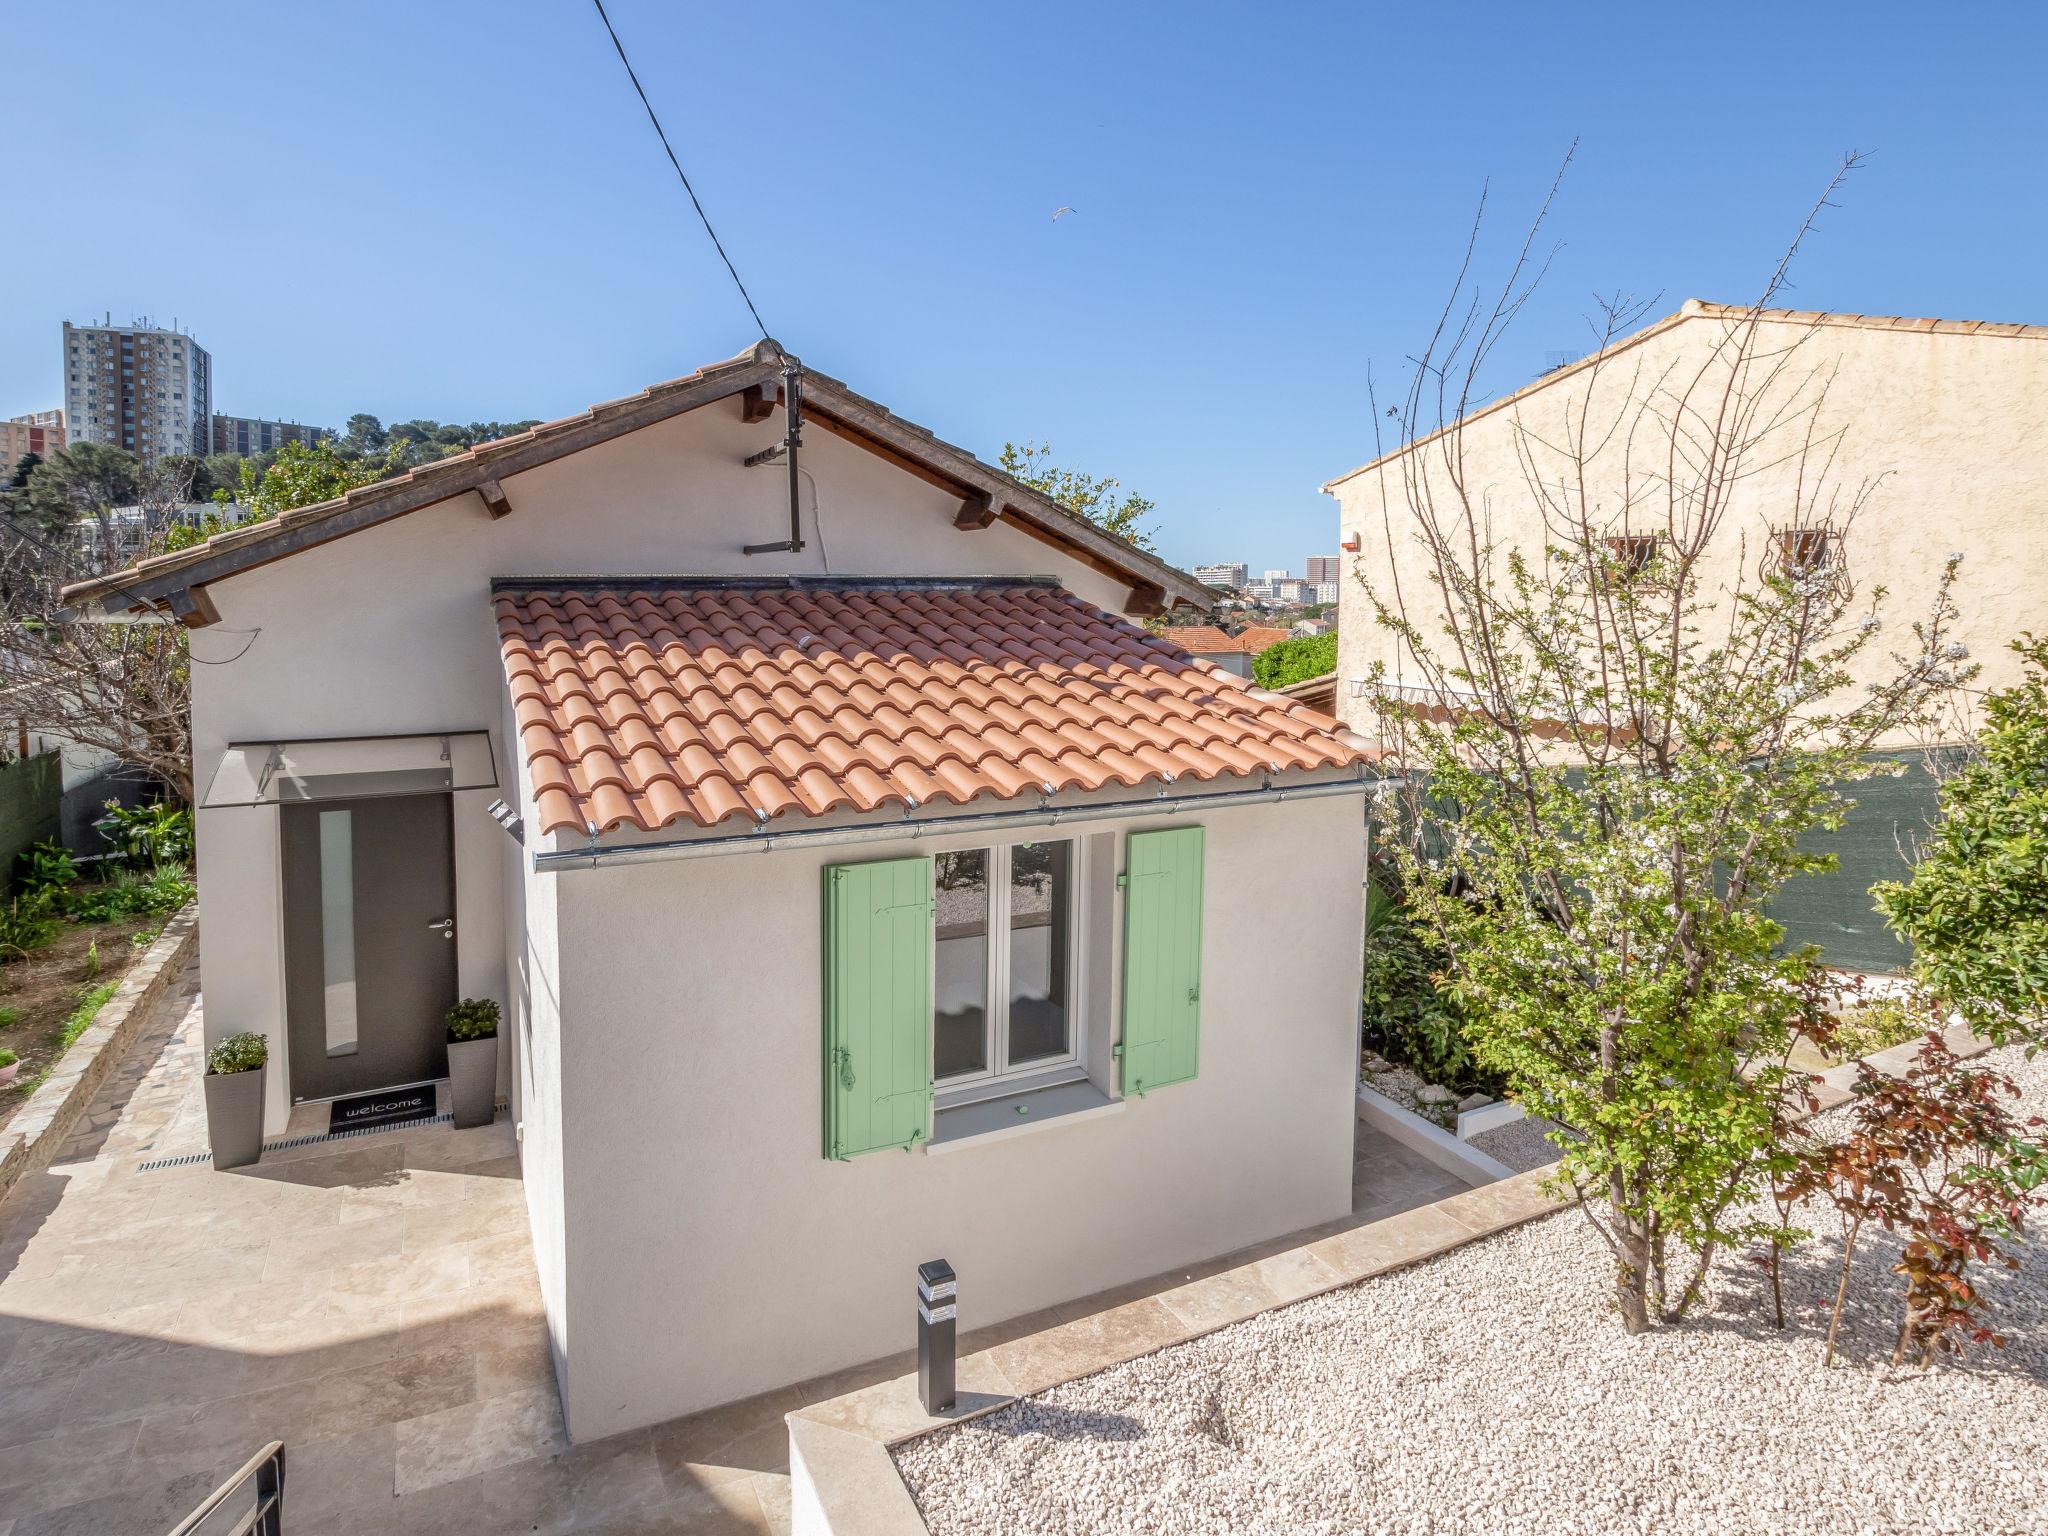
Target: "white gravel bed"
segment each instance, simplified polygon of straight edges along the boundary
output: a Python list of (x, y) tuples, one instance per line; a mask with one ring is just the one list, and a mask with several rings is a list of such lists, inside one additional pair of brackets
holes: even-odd
[[(1410, 1268), (1251, 1320), (1073, 1383), (900, 1448), (896, 1460), (936, 1536), (1228, 1533), (1658, 1533), (2046, 1532), (2048, 1523), (2048, 1243), (2035, 1240), (2019, 1274), (1982, 1272), (2010, 1346), (1978, 1349), (1927, 1374), (1889, 1370), (1901, 1282), (1887, 1271), (1898, 1244), (1881, 1234), (1861, 1240), (1839, 1365), (1819, 1367), (1841, 1245), (1835, 1216), (1810, 1207), (1804, 1219), (1818, 1232), (1787, 1267), (1788, 1327), (1773, 1328), (1762, 1273), (1738, 1261), (1722, 1264), (1700, 1317), (1632, 1341), (1608, 1310), (1605, 1250), (1579, 1215), (1566, 1211)], [(2025, 1086), (2031, 1112), (2048, 1111), (2048, 1056), (2029, 1064), (2009, 1050), (1995, 1059)]]

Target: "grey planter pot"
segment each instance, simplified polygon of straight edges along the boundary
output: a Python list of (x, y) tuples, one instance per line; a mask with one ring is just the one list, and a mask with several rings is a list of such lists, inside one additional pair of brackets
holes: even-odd
[(265, 1068), (229, 1074), (208, 1073), (203, 1077), (213, 1168), (228, 1169), (257, 1163), (262, 1148)]
[(496, 1037), (465, 1041), (451, 1041), (447, 1048), (454, 1124), (458, 1128), (471, 1128), (490, 1124), (495, 1116), (496, 1060)]

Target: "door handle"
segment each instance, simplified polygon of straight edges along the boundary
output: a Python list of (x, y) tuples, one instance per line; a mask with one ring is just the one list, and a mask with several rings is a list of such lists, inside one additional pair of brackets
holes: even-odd
[(444, 939), (452, 940), (454, 936), (454, 919), (450, 917), (426, 925), (429, 931), (439, 931)]

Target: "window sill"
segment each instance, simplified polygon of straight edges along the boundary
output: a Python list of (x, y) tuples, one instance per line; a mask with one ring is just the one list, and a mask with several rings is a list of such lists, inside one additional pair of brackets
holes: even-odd
[(1125, 1101), (1111, 1098), (1092, 1082), (1083, 1080), (970, 1103), (939, 1111), (934, 1118), (934, 1137), (926, 1147), (927, 1155), (938, 1155), (1022, 1135), (1055, 1125), (1065, 1125), (1123, 1111)]

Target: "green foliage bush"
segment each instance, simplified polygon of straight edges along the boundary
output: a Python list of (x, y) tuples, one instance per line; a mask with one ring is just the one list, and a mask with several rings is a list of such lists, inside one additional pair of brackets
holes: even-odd
[(0, 962), (24, 958), (30, 952), (51, 942), (57, 935), (60, 925), (48, 890), (20, 894), (0, 907)]
[(162, 803), (127, 808), (112, 800), (106, 802), (106, 813), (93, 825), (132, 868), (160, 868), (168, 864), (189, 864), (193, 850), (193, 820), (190, 812)]
[(76, 882), (78, 870), (69, 852), (59, 844), (46, 841), (34, 844), (19, 855), (17, 861), (17, 885), (25, 892), (34, 892), (60, 890)]
[(1367, 891), (1364, 987), (1364, 1035), (1366, 1046), (1398, 1065), (1408, 1067), (1426, 1080), (1460, 1092), (1501, 1091), (1500, 1079), (1478, 1066), (1467, 1043), (1465, 1020), (1459, 1002), (1433, 979), (1447, 968), (1447, 957), (1412, 923), (1391, 876), (1375, 876)]
[(1915, 946), (1914, 976), (1928, 992), (1959, 1010), (1975, 1032), (2002, 1044), (2013, 1035), (2038, 1041), (2048, 1020), (2048, 641), (2027, 636), (2012, 645), (2024, 660), (2021, 682), (1985, 695), (1981, 755), (1941, 789), (1941, 816), (1908, 882), (1879, 884), (1872, 893), (1893, 928)]
[(19, 1059), (17, 1053), (10, 1048), (0, 1047), (0, 1070), (16, 1064)]
[(1857, 1059), (1911, 1041), (1926, 1033), (1929, 1021), (1916, 1016), (1904, 999), (1892, 996), (1879, 996), (1843, 1010), (1837, 1017), (1833, 1031), (1828, 1037), (1827, 1050), (1841, 1060)]
[(1334, 672), (1337, 664), (1337, 637), (1334, 632), (1326, 635), (1297, 637), (1270, 646), (1253, 658), (1253, 679), (1262, 687), (1275, 689)]
[(211, 1074), (226, 1075), (261, 1069), (267, 1062), (267, 1038), (261, 1033), (244, 1032), (226, 1036), (214, 1045), (208, 1053), (208, 1069)]
[(120, 871), (105, 885), (73, 889), (65, 895), (64, 911), (76, 921), (90, 923), (117, 921), (137, 917), (163, 917), (174, 913), (192, 899), (195, 889), (183, 864), (166, 863), (144, 876), (128, 870)]
[(489, 999), (463, 999), (448, 1010), (446, 1016), (447, 1038), (452, 1043), (496, 1037), (500, 1016), (498, 1003)]

